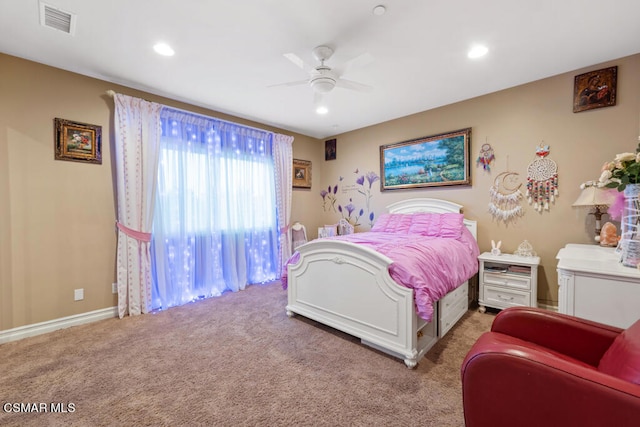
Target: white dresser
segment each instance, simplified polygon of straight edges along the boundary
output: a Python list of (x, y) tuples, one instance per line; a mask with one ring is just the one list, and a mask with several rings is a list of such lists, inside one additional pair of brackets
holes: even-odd
[(623, 266), (619, 263), (619, 256), (615, 253), (615, 249), (603, 247), (597, 245), (575, 244), (568, 244), (558, 252), (557, 257), (558, 262), (557, 266), (559, 286), (558, 307), (559, 312), (623, 328), (627, 328), (640, 317), (640, 270)]

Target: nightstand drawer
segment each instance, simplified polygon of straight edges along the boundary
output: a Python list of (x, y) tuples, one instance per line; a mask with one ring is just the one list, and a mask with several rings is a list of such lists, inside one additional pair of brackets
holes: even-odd
[(527, 276), (520, 276), (512, 274), (504, 273), (497, 273), (489, 272), (485, 271), (483, 275), (483, 280), (484, 284), (503, 286), (515, 289), (526, 290), (531, 290), (531, 278)]
[(482, 294), (483, 301), (480, 303), (494, 307), (500, 307), (505, 308), (513, 306), (533, 306), (531, 303), (531, 294), (528, 292), (522, 292), (517, 290), (501, 288), (489, 286), (484, 286), (483, 295)]

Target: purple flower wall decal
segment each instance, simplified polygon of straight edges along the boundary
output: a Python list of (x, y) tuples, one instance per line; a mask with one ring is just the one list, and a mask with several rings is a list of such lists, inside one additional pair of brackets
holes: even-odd
[[(333, 209), (334, 212), (336, 212), (335, 206), (337, 199), (335, 195), (337, 193), (338, 185), (332, 188), (330, 184), (326, 190), (320, 190), (320, 194), (323, 200), (323, 211), (325, 212), (329, 209)], [(327, 206), (327, 201), (329, 201), (329, 206)]]
[(371, 189), (373, 183), (379, 180), (379, 177), (375, 172), (371, 171), (366, 174), (366, 178), (369, 183), (369, 189)]
[(326, 204), (327, 202), (326, 197), (329, 193), (325, 190), (322, 190), (320, 193), (321, 196), (323, 200), (323, 211), (327, 212), (326, 211)]
[(353, 191), (354, 187), (358, 194), (361, 194), (364, 198), (365, 207), (361, 207), (354, 203), (352, 197), (347, 204), (337, 204), (337, 195), (339, 187), (344, 180), (344, 176), (340, 175), (338, 179), (338, 184), (328, 186), (326, 190), (322, 190), (320, 194), (323, 200), (323, 209), (326, 213), (329, 209), (338, 213), (351, 224), (355, 226), (362, 225), (357, 221), (364, 216), (366, 211), (369, 221), (369, 225), (373, 226), (375, 215), (370, 206), (373, 184), (380, 179), (377, 173), (372, 170), (362, 175), (357, 167), (354, 172), (357, 176), (355, 182), (355, 186), (344, 184), (346, 186), (343, 193)]

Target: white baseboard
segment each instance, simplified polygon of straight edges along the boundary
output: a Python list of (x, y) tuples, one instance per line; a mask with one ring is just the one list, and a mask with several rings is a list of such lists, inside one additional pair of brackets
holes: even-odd
[(0, 331), (0, 344), (46, 333), (61, 329), (111, 318), (118, 316), (118, 312), (117, 307), (111, 307), (80, 314), (29, 325), (19, 327), (7, 330)]
[(557, 312), (558, 311), (558, 307), (557, 305), (553, 305), (545, 304), (538, 303), (538, 307), (541, 308), (548, 310)]

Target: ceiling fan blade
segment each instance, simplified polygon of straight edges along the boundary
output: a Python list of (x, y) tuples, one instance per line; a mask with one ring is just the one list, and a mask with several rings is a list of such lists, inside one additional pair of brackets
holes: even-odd
[(369, 64), (374, 61), (373, 55), (367, 52), (364, 53), (353, 58), (345, 62), (343, 66), (342, 65), (342, 70), (341, 74), (345, 74), (351, 69), (355, 67), (363, 67)]
[(310, 84), (308, 79), (306, 80), (295, 81), (282, 83), (266, 86), (269, 87), (273, 87), (290, 86), (294, 86)]
[(365, 84), (352, 81), (341, 78), (336, 80), (336, 86), (346, 89), (353, 90), (361, 92), (371, 92), (373, 89), (373, 87)]
[(287, 59), (300, 68), (305, 71), (309, 73), (313, 71), (314, 71), (314, 67), (308, 64), (295, 54), (293, 53), (287, 53), (283, 55), (287, 58)]

